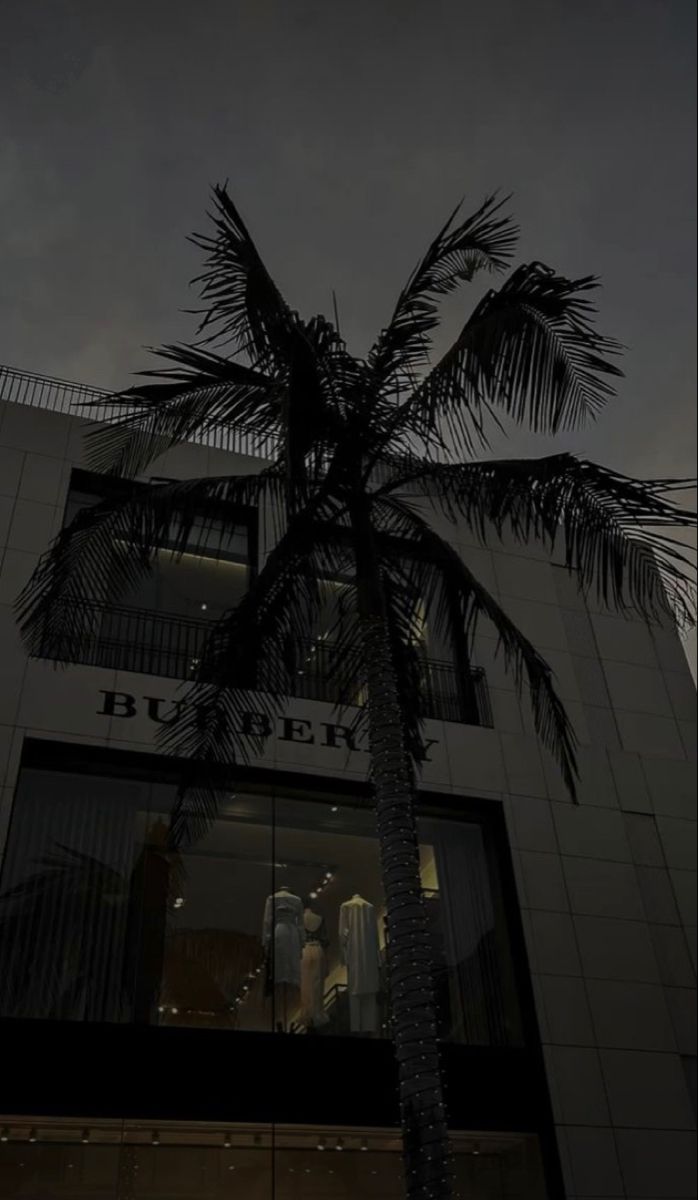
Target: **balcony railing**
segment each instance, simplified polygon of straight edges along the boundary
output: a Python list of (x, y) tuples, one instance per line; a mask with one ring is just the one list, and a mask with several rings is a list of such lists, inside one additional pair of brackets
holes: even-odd
[[(193, 679), (200, 666), (210, 622), (137, 608), (106, 606), (98, 602), (82, 601), (71, 608), (71, 625), (77, 634), (64, 644), (46, 640), (40, 650), (40, 657), (182, 680)], [(464, 678), (450, 663), (424, 659), (422, 684), (425, 715), (433, 719), (491, 727), (493, 723), (486, 679), (481, 668), (469, 668)], [(336, 685), (329, 678), (328, 647), (319, 645), (296, 675), (293, 684), (293, 695), (299, 698), (335, 703), (337, 699)], [(360, 687), (357, 683), (357, 702), (361, 703)]]
[[(90, 386), (35, 374), (0, 365), (0, 400), (66, 414), (97, 422), (114, 422), (134, 412), (114, 400), (108, 402), (113, 393)], [(187, 441), (230, 452), (268, 459), (276, 454), (278, 443), (273, 437), (260, 438), (242, 427), (213, 425), (194, 434)], [(85, 405), (100, 401), (98, 409)]]

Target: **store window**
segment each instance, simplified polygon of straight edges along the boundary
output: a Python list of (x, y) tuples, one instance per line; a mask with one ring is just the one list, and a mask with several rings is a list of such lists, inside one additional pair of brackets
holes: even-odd
[[(0, 1015), (85, 1021), (130, 1022), (176, 1026), (372, 1038), (391, 1036), (386, 971), (385, 904), (373, 813), (357, 798), (248, 788), (221, 795), (218, 814), (203, 839), (176, 854), (167, 847), (176, 784), (33, 768), (21, 771), (0, 887)], [(421, 874), (430, 923), (441, 1038), (463, 1045), (520, 1045), (521, 1029), (507, 934), (497, 882), (496, 850), (487, 827), (466, 819), (432, 814), (425, 807), (419, 821)]]
[[(49, 1200), (113, 1200), (114, 1195), (132, 1200), (307, 1200), (402, 1200), (404, 1193), (400, 1138), (394, 1130), (296, 1126), (234, 1126), (224, 1129), (203, 1124), (145, 1124), (111, 1121), (52, 1121), (15, 1118), (3, 1126), (0, 1147), (0, 1196)], [(473, 1200), (545, 1200), (546, 1194), (539, 1145), (536, 1136), (497, 1132), (476, 1134), (456, 1131), (452, 1134), (456, 1195)]]

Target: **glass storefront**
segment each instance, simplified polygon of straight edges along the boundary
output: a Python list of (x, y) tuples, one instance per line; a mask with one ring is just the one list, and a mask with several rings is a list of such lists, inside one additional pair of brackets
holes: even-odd
[[(149, 1123), (0, 1119), (3, 1123), (0, 1144), (0, 1196), (39, 1200), (247, 1200), (401, 1200), (404, 1196), (399, 1138), (393, 1130), (326, 1127), (254, 1126), (213, 1127), (206, 1125), (166, 1124), (156, 1129)], [(475, 1133), (454, 1132), (456, 1200), (543, 1200), (545, 1194), (540, 1152), (536, 1136), (513, 1133)]]
[[(221, 796), (218, 815), (205, 837), (187, 850), (173, 855), (166, 843), (176, 785), (145, 778), (23, 768), (18, 784), (0, 887), (0, 1016), (77, 1021), (112, 1022), (353, 1037), (390, 1037), (385, 960), (385, 909), (373, 817), (360, 798), (254, 787)], [(419, 819), (422, 881), (431, 927), (441, 1038), (471, 1046), (518, 1046), (523, 1040), (494, 852), (487, 826), (424, 809)]]

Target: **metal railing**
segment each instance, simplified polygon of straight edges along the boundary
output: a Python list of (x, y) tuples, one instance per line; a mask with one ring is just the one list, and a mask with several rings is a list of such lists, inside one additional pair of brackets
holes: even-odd
[[(61, 413), (91, 421), (113, 423), (129, 415), (133, 415), (134, 410), (114, 400), (110, 403), (111, 392), (86, 385), (31, 373), (0, 365), (0, 400)], [(266, 459), (273, 457), (277, 453), (278, 441), (272, 435), (262, 439), (242, 427), (213, 425), (187, 438), (189, 442), (229, 452)], [(92, 402), (99, 402), (100, 408), (89, 407)]]
[[(38, 652), (40, 657), (182, 680), (194, 679), (201, 664), (210, 622), (178, 615), (122, 606), (107, 606), (99, 602), (82, 601), (71, 604), (70, 635), (63, 641), (45, 638)], [(486, 679), (482, 668), (470, 668), (464, 679), (451, 663), (426, 659), (423, 664), (422, 691), (425, 715), (432, 719), (491, 727), (493, 723)], [(329, 647), (325, 646), (309, 656), (292, 681), (292, 694), (298, 698), (337, 703), (337, 685), (329, 677)], [(357, 682), (356, 703), (362, 704), (361, 686)]]

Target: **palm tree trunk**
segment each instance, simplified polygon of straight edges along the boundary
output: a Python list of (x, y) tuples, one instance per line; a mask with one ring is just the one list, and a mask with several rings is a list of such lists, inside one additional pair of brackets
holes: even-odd
[(367, 687), (369, 742), (383, 880), (387, 912), (387, 960), (394, 1043), (398, 1065), (401, 1126), (403, 1135), (407, 1200), (451, 1200), (452, 1171), (440, 1070), (436, 1007), (433, 993), (431, 945), (421, 883), (412, 765), (406, 747), (388, 630), (382, 616), (363, 615), (360, 621)]

